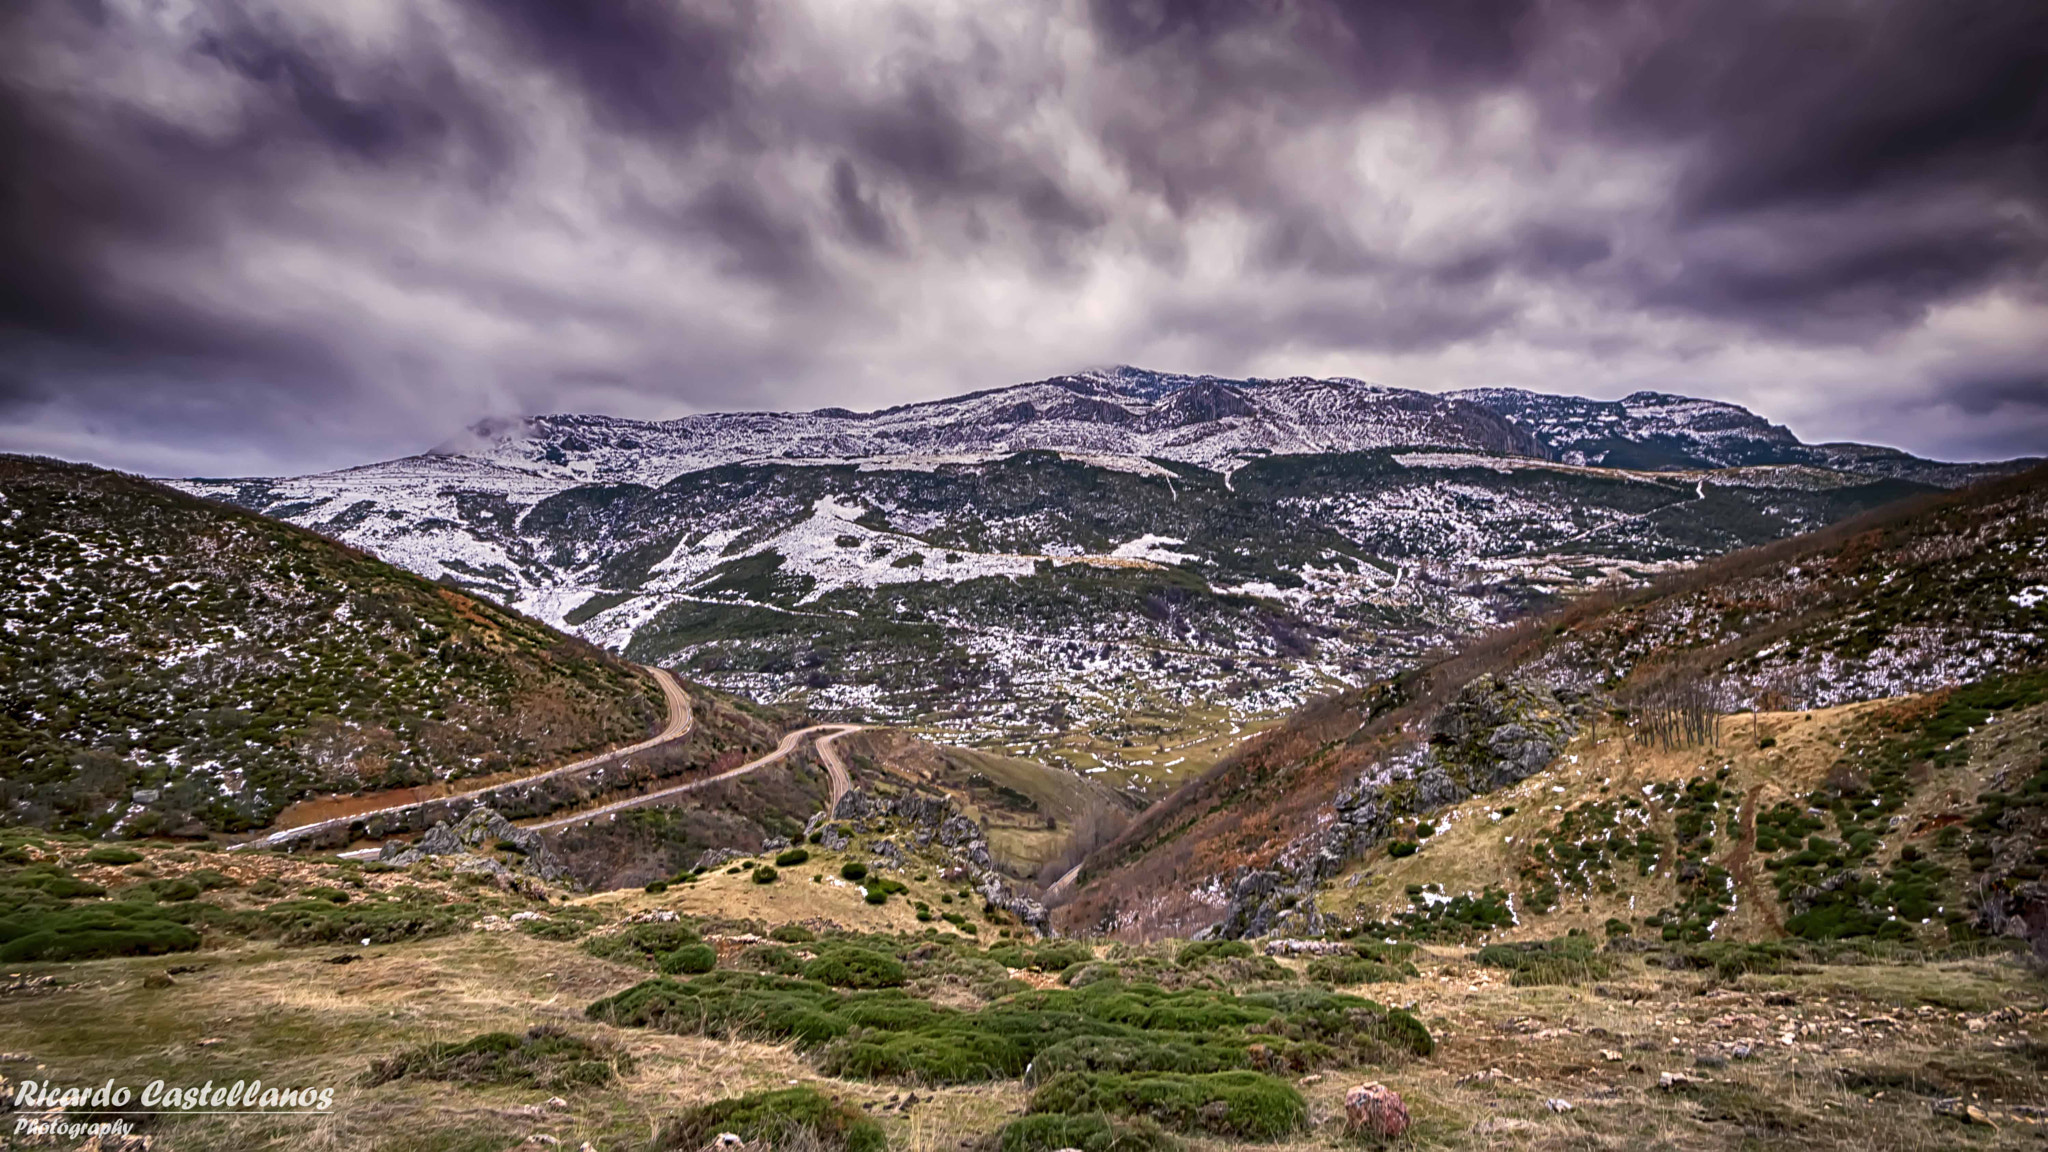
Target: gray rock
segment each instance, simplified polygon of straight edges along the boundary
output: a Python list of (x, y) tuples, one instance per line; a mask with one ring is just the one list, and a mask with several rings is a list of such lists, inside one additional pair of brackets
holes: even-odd
[[(379, 853), (379, 860), (403, 867), (431, 857), (468, 856), (491, 866), (459, 861), (457, 871), (483, 871), (495, 876), (530, 875), (552, 883), (569, 879), (568, 869), (548, 846), (542, 834), (516, 826), (492, 809), (480, 806), (469, 811), (454, 827), (439, 821), (411, 845), (388, 840)], [(510, 867), (482, 854), (502, 844), (516, 859)]]

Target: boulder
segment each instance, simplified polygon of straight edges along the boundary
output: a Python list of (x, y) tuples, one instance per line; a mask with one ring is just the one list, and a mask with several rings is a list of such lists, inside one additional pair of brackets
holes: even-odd
[(1347, 1127), (1350, 1131), (1380, 1138), (1395, 1138), (1405, 1132), (1410, 1125), (1409, 1113), (1398, 1093), (1376, 1081), (1353, 1087), (1346, 1093), (1345, 1104)]

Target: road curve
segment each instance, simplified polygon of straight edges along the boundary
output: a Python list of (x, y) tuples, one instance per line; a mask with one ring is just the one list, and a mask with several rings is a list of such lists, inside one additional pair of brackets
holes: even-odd
[(828, 818), (835, 814), (842, 798), (852, 787), (850, 773), (833, 745), (840, 738), (862, 730), (862, 726), (849, 725), (836, 732), (822, 737), (817, 741), (816, 748), (831, 780), (832, 790), (825, 812)]
[(450, 795), (381, 808), (282, 830), (233, 846), (229, 850), (272, 846), (336, 827), (344, 828), (358, 821), (427, 804), (474, 799), (497, 790), (525, 786), (566, 774), (590, 769), (687, 736), (694, 728), (694, 716), (688, 696), (671, 674), (660, 668), (645, 666), (662, 691), (668, 710), (668, 721), (663, 730), (647, 740), (530, 776)]
[(843, 764), (837, 763), (837, 754), (826, 750), (829, 741), (858, 730), (862, 726), (843, 724), (820, 724), (793, 731), (785, 735), (774, 750), (754, 760), (713, 776), (677, 785), (573, 815), (524, 825), (529, 830), (543, 831), (585, 822), (632, 808), (642, 806), (752, 772), (789, 756), (806, 737), (816, 733), (829, 732), (818, 744), (833, 784), (832, 804), (835, 809), (838, 799), (850, 785)]

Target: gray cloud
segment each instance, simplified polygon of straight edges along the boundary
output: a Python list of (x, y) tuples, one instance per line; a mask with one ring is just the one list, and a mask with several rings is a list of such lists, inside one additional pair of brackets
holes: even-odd
[(1954, 457), (2038, 451), (2048, 340), (2048, 10), (2036, 5), (1676, 0), (1380, 0), (1076, 0), (1052, 6), (745, 5), (726, 0), (450, 0), (342, 5), (236, 0), (175, 15), (139, 0), (24, 0), (0, 19), (0, 444), (158, 471), (294, 471), (422, 450), (485, 416), (569, 409), (664, 417), (710, 408), (893, 404), (1118, 360), (1225, 374), (1345, 373), (1423, 389), (1505, 384), (1609, 396), (1647, 386), (1748, 402), (1811, 438), (1861, 437)]

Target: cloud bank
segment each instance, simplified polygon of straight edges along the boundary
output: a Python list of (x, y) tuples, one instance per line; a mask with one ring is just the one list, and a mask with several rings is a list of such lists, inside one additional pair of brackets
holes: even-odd
[(617, 0), (361, 0), (343, 5), (232, 0), (23, 0), (0, 25), (0, 446), (177, 475), (297, 472), (424, 450), (484, 416), (572, 410), (658, 418), (721, 408), (880, 407), (1115, 362), (1229, 375), (1343, 374), (1428, 390), (1498, 384), (1606, 397), (1645, 387), (1735, 400), (1816, 439), (1863, 439), (1956, 459), (2041, 452), (2048, 425), (2048, 5), (1836, 0), (1433, 0), (1099, 0), (1068, 3)]

